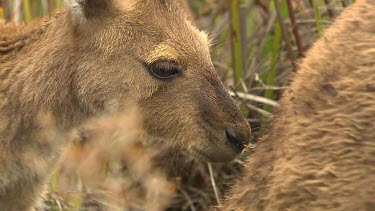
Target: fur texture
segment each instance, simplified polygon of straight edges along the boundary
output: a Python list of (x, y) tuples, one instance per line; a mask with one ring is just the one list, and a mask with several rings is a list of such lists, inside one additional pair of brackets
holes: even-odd
[(293, 81), (281, 100), (280, 108), (275, 116), (268, 135), (257, 146), (254, 153), (248, 160), (243, 178), (235, 185), (222, 210), (360, 210), (375, 210), (375, 204), (375, 21), (375, 0), (359, 0), (353, 6), (345, 11), (315, 44), (304, 59)]
[[(250, 127), (223, 86), (214, 70), (209, 53), (209, 44), (206, 35), (195, 28), (187, 21), (177, 1), (141, 0), (67, 0), (65, 9), (44, 20), (27, 25), (0, 25), (0, 209), (10, 211), (28, 210), (35, 204), (43, 189), (44, 182), (52, 170), (64, 142), (64, 134), (88, 119), (106, 114), (112, 114), (125, 109), (130, 104), (136, 104), (144, 118), (144, 126), (150, 136), (168, 143), (183, 151), (196, 157), (213, 161), (224, 161), (232, 159), (238, 152), (228, 140), (225, 131), (231, 131), (237, 139), (246, 142), (250, 136)], [(157, 79), (150, 71), (148, 67), (159, 60), (179, 67), (180, 73), (171, 79)], [(49, 113), (56, 122), (56, 137), (61, 137), (48, 142), (40, 135), (44, 127), (39, 120), (40, 113)]]

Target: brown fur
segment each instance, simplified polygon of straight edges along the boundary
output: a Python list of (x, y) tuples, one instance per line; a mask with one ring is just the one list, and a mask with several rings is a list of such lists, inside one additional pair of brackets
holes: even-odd
[(345, 11), (325, 33), (323, 37), (316, 43), (302, 63), (293, 81), (281, 100), (280, 109), (275, 116), (268, 135), (256, 148), (246, 165), (246, 172), (242, 179), (235, 186), (221, 210), (375, 210), (375, 204), (375, 56), (375, 0), (359, 0), (353, 6)]
[[(150, 135), (197, 157), (215, 161), (224, 161), (232, 159), (238, 153), (228, 141), (224, 130), (230, 130), (244, 142), (249, 139), (251, 129), (223, 86), (214, 70), (210, 57), (207, 36), (195, 28), (187, 21), (177, 1), (143, 0), (66, 0), (67, 8), (44, 20), (27, 25), (0, 25), (0, 209), (10, 211), (27, 210), (33, 205), (43, 189), (43, 185), (57, 159), (66, 132), (90, 118), (125, 110), (128, 104), (136, 104), (144, 118), (144, 127)], [(145, 67), (144, 63), (149, 64), (159, 60), (174, 61), (183, 69), (181, 74), (169, 80), (161, 80), (154, 77)], [(38, 123), (38, 114), (49, 111), (56, 121), (57, 130), (63, 135), (52, 143), (43, 141), (39, 134), (43, 126)], [(42, 168), (36, 168), (35, 163), (42, 164)]]

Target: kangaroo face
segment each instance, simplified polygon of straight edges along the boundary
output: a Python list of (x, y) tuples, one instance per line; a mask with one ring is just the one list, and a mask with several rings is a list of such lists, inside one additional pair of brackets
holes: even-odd
[(212, 64), (209, 52), (209, 42), (205, 33), (199, 31), (187, 21), (178, 1), (146, 0), (65, 0), (69, 10), (67, 17), (68, 24), (71, 28), (71, 42), (74, 47), (77, 60), (74, 77), (78, 97), (85, 108), (95, 113), (112, 112), (113, 109), (134, 101), (143, 115), (145, 128), (150, 135), (166, 142), (198, 158), (216, 162), (232, 160), (241, 150), (250, 137), (250, 127), (225, 89), (218, 77)]

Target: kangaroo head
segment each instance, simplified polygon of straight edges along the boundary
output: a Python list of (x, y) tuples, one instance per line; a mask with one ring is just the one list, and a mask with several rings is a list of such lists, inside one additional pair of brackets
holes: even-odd
[(187, 21), (184, 13), (178, 1), (174, 0), (65, 0), (68, 10), (66, 17), (68, 27), (76, 61), (74, 76), (74, 82), (80, 102), (86, 109), (96, 113), (111, 111), (130, 102), (135, 102), (143, 115), (145, 128), (149, 135), (166, 142), (198, 158), (214, 162), (228, 161), (234, 158), (243, 148), (250, 138), (250, 127), (224, 87), (214, 69), (209, 52), (209, 42), (206, 34), (198, 30)]

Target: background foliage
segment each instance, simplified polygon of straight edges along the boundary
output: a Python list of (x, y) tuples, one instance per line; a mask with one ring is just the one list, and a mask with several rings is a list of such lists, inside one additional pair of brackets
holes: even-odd
[[(281, 92), (288, 83), (292, 74), (296, 71), (298, 64), (314, 41), (323, 33), (324, 29), (343, 9), (351, 4), (352, 0), (190, 0), (185, 2), (190, 19), (200, 28), (208, 32), (213, 41), (212, 50), (212, 56), (214, 64), (223, 82), (231, 91), (232, 96), (237, 100), (253, 129), (254, 143), (265, 130), (265, 126), (277, 105)], [(158, 194), (169, 201), (162, 204), (170, 210), (207, 210), (210, 206), (219, 204), (221, 195), (225, 193), (231, 183), (240, 173), (244, 163), (240, 159), (229, 164), (213, 165), (213, 171), (204, 163), (196, 163), (192, 165), (186, 162), (182, 165), (178, 155), (164, 156), (153, 168), (147, 167), (142, 173), (150, 173), (160, 184), (159, 188), (167, 188), (173, 183), (174, 191), (165, 191)], [(99, 210), (109, 205), (103, 198), (98, 196), (98, 192), (104, 190), (112, 193), (117, 191), (113, 189), (84, 185), (88, 182), (76, 174), (68, 173), (64, 167), (52, 179), (46, 210)], [(155, 193), (155, 188), (149, 183), (139, 181), (128, 172), (117, 169), (112, 166), (124, 165), (119, 158), (107, 158), (97, 161), (105, 173), (105, 182), (111, 179), (110, 187), (116, 184), (122, 187), (126, 186), (125, 190), (135, 194), (131, 198), (128, 194), (116, 195), (122, 203), (135, 202), (130, 207), (142, 210), (155, 209), (163, 209), (159, 207), (150, 207), (150, 201), (156, 203), (154, 198), (145, 197), (140, 195)], [(10, 22), (28, 22), (36, 18), (44, 16), (63, 6), (62, 0), (2, 0), (4, 10), (0, 9), (0, 16)], [(78, 147), (67, 151), (70, 158), (74, 156), (70, 153), (82, 154), (84, 149)], [(144, 153), (151, 155), (147, 161), (155, 155), (147, 149)], [(127, 178), (118, 183), (115, 178)], [(117, 122), (110, 120), (108, 126)], [(129, 167), (127, 162), (128, 170), (136, 167)], [(72, 163), (78, 162), (71, 159)], [(213, 191), (213, 185), (217, 191)], [(144, 166), (145, 162), (139, 165)], [(93, 148), (98, 147), (94, 144)]]

